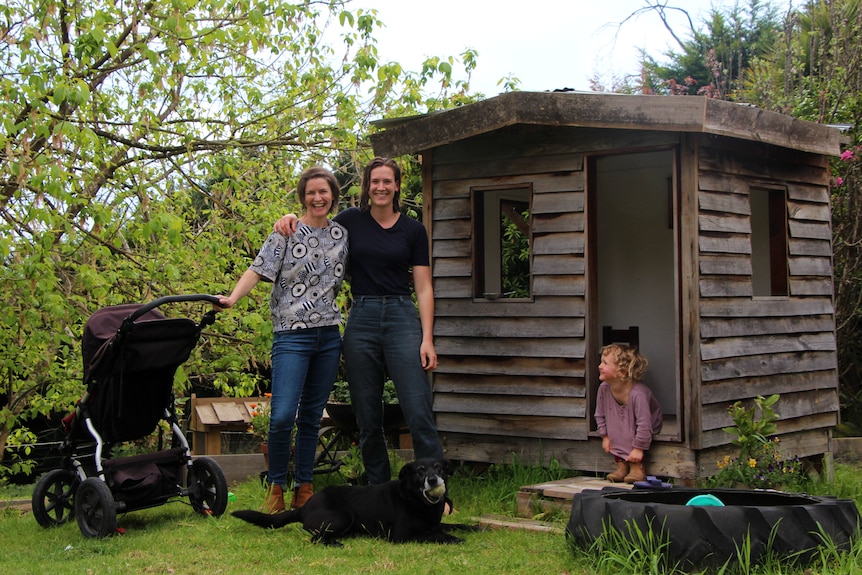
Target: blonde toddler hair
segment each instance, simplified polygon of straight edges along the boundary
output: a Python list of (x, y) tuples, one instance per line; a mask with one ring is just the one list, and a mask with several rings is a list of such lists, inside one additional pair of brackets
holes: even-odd
[(637, 382), (641, 382), (645, 374), (648, 364), (647, 358), (640, 354), (639, 350), (635, 347), (619, 344), (610, 344), (601, 348), (601, 355), (610, 354), (614, 356), (615, 362), (618, 369), (628, 381)]

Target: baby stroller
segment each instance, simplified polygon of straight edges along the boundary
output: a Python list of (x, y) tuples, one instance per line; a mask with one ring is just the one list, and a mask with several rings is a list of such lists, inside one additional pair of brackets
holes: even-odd
[[(130, 304), (107, 307), (96, 311), (87, 321), (82, 342), (86, 391), (73, 412), (63, 420), (66, 436), (61, 449), (63, 456), (61, 468), (49, 471), (36, 483), (32, 498), (32, 511), (37, 522), (45, 528), (64, 524), (74, 516), (84, 537), (103, 537), (115, 533), (117, 514), (161, 505), (174, 498), (188, 497), (192, 508), (200, 514), (219, 516), (226, 510), (228, 496), (227, 483), (223, 472), (215, 461), (204, 456), (192, 459), (188, 443), (179, 426), (174, 403), (173, 382), (176, 369), (188, 359), (204, 327), (214, 322), (216, 312), (209, 310), (198, 323), (186, 318), (167, 318), (156, 308), (167, 303), (199, 301), (218, 304), (218, 297), (207, 295), (165, 296), (145, 305)], [(172, 428), (171, 449), (162, 450), (163, 436), (158, 435), (159, 452), (111, 459), (111, 450), (119, 443), (143, 438), (151, 434), (163, 418)]]

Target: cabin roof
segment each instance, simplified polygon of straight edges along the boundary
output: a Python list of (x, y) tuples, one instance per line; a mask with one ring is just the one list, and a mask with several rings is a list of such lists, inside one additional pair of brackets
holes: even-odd
[(424, 115), (380, 120), (374, 124), (384, 130), (370, 136), (375, 154), (392, 157), (415, 153), (517, 124), (704, 133), (771, 144), (805, 152), (837, 156), (841, 153), (840, 132), (837, 128), (798, 119), (752, 106), (697, 96), (676, 97), (585, 92), (510, 92), (469, 105)]

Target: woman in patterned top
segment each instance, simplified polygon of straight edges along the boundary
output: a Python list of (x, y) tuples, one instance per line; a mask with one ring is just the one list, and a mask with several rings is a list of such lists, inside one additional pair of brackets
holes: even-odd
[(230, 296), (220, 298), (220, 307), (231, 308), (262, 280), (272, 282), (270, 309), (273, 326), (271, 419), (268, 440), (268, 488), (264, 509), (272, 514), (285, 509), (284, 495), (291, 452), (292, 432), (296, 425), (295, 468), (295, 485), (291, 507), (301, 507), (313, 493), (313, 466), (322, 414), (336, 377), (341, 349), (340, 326), (341, 314), (336, 301), (346, 270), (348, 252), (347, 231), (327, 217), (338, 205), (339, 187), (333, 174), (324, 168), (314, 167), (303, 172), (297, 186), (297, 196), (304, 210), (296, 233), (288, 237), (278, 233), (270, 234), (253, 263), (240, 278)]

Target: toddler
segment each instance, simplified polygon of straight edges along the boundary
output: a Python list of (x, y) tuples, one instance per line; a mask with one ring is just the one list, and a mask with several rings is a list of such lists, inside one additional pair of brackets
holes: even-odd
[(604, 451), (613, 455), (617, 464), (616, 470), (606, 476), (609, 481), (632, 483), (645, 480), (644, 454), (650, 448), (653, 435), (661, 432), (663, 417), (662, 409), (649, 388), (641, 383), (648, 364), (647, 359), (638, 352), (637, 348), (619, 344), (603, 346), (599, 368), (600, 384), (597, 397), (595, 416)]

